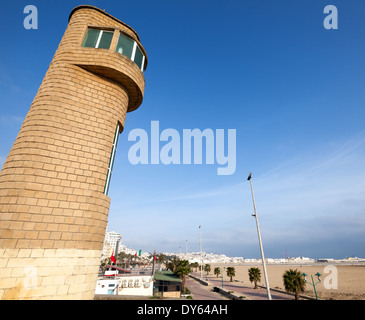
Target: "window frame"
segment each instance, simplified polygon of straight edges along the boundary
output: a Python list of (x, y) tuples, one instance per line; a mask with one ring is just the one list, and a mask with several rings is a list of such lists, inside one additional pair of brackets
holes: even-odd
[[(114, 31), (107, 30), (101, 29), (100, 28), (100, 32), (95, 48), (100, 49), (105, 49), (110, 50), (110, 45), (111, 47), (113, 37), (114, 35)], [(109, 48), (99, 48), (100, 42), (102, 37), (104, 33), (105, 32), (112, 33), (112, 37), (110, 41)]]
[[(109, 50), (110, 50), (110, 45), (111, 47), (112, 39), (109, 46), (109, 48), (99, 48), (100, 43), (103, 33), (106, 32), (112, 33), (114, 37), (114, 34), (115, 30), (99, 29), (101, 28), (93, 27), (88, 27), (86, 32), (81, 46), (84, 48), (104, 49)], [(98, 38), (96, 42), (95, 47), (92, 47), (84, 46), (84, 43), (89, 30), (98, 30), (99, 32)]]
[[(143, 73), (144, 71), (145, 64), (146, 60), (146, 57), (144, 52), (141, 48), (137, 41), (136, 41), (131, 37), (125, 33), (119, 30), (119, 34), (116, 46), (111, 47), (112, 42), (115, 35), (115, 31), (119, 29), (114, 29), (102, 28), (94, 26), (89, 26), (87, 29), (82, 41), (81, 46), (84, 48), (89, 48), (100, 49), (113, 50), (119, 54), (120, 54), (126, 57), (134, 62)], [(122, 36), (129, 39), (129, 40), (133, 42), (133, 46), (132, 50), (131, 57), (129, 57), (126, 55), (117, 51), (118, 47), (119, 40), (121, 36)], [(86, 46), (84, 45), (86, 41), (85, 41), (89, 30), (95, 30), (99, 31), (99, 33), (96, 41), (95, 46)], [(99, 48), (101, 40), (103, 36), (104, 32), (111, 33), (113, 34), (112, 39), (110, 43), (109, 48)], [(137, 49), (137, 47), (140, 52), (142, 56), (141, 66), (139, 68), (139, 66), (135, 61)]]
[[(130, 59), (132, 59), (134, 47), (134, 40), (129, 37), (128, 37), (121, 32), (119, 32), (118, 38), (115, 50), (118, 53), (125, 56)], [(130, 49), (124, 46), (121, 46), (122, 50), (122, 53), (118, 51), (119, 47), (119, 42), (120, 44), (121, 39), (124, 40), (123, 37), (128, 40), (127, 43), (127, 45), (129, 41), (130, 42), (132, 43), (132, 47), (130, 55), (132, 56), (130, 57), (126, 54), (123, 53), (126, 49)], [(122, 34), (122, 38), (121, 36)]]
[[(120, 32), (118, 38), (118, 43), (119, 41), (120, 36), (123, 36), (129, 38), (132, 42), (133, 40), (133, 46), (132, 53), (130, 58), (122, 53), (119, 53), (117, 50), (118, 44), (115, 50), (117, 53), (122, 55), (133, 61), (143, 73), (144, 69), (145, 59), (145, 55), (136, 41), (122, 32)], [(137, 63), (135, 61), (134, 62), (137, 49), (137, 46), (140, 51), (142, 55), (142, 59), (141, 66), (140, 68)]]
[(114, 162), (116, 154), (117, 148), (120, 132), (120, 127), (119, 123), (118, 123), (116, 128), (113, 142), (111, 154), (109, 161), (108, 169), (107, 174), (106, 180), (103, 193), (104, 195), (108, 195), (111, 179)]

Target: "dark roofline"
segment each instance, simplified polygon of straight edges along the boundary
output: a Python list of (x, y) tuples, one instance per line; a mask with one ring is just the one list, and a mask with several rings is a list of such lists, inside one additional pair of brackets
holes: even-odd
[(70, 13), (68, 21), (70, 21), (70, 20), (72, 16), (77, 10), (85, 8), (92, 9), (104, 14), (105, 15), (123, 25), (128, 28), (134, 33), (138, 40), (139, 42), (140, 40), (140, 39), (136, 31), (128, 25), (113, 16), (98, 8), (94, 6), (88, 5), (82, 5), (75, 7)]
[(181, 283), (182, 281), (177, 275), (170, 271), (156, 271), (154, 275), (154, 279), (156, 280), (165, 281), (175, 282), (179, 282)]

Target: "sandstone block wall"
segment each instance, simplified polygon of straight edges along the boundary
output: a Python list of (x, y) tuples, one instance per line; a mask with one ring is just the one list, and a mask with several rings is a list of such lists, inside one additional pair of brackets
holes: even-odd
[[(127, 112), (136, 109), (142, 102), (145, 82), (143, 74), (135, 63), (114, 50), (120, 32), (128, 34), (140, 45), (138, 36), (133, 29), (101, 10), (90, 6), (79, 6), (72, 11), (68, 26), (0, 174), (0, 299), (54, 298), (59, 299), (67, 298), (88, 299), (93, 298), (111, 199), (103, 193), (116, 127), (123, 128)], [(81, 46), (89, 26), (114, 30), (114, 35), (110, 49), (85, 48)]]

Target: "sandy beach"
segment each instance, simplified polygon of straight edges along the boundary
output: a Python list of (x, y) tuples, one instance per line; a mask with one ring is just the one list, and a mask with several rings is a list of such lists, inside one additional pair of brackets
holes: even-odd
[[(285, 271), (291, 269), (297, 269), (303, 273), (308, 274), (307, 281), (311, 281), (312, 274), (316, 284), (318, 278), (314, 276), (317, 272), (322, 274), (321, 283), (317, 284), (316, 288), (319, 299), (350, 300), (365, 300), (365, 264), (352, 265), (342, 264), (323, 264), (317, 263), (308, 265), (304, 264), (267, 264), (267, 270), (270, 287), (284, 290), (282, 276)], [(258, 285), (265, 285), (262, 264), (227, 264), (223, 265), (215, 264), (211, 264), (211, 270), (210, 274), (214, 274), (214, 267), (224, 267), (226, 268), (231, 266), (235, 268), (236, 274), (234, 281), (241, 282), (248, 286), (252, 285), (249, 280), (248, 275), (248, 269), (252, 267), (258, 267), (261, 271), (261, 281)], [(313, 286), (306, 284), (305, 295), (314, 296)], [(335, 274), (337, 271), (337, 289), (327, 287), (335, 285)], [(224, 280), (229, 279), (224, 273)], [(336, 267), (331, 269), (331, 266)]]

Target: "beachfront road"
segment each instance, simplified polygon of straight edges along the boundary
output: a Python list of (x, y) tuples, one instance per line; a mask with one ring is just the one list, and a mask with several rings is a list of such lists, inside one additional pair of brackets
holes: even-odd
[[(267, 292), (265, 288), (253, 289), (253, 284), (247, 285), (241, 282), (237, 281), (231, 282), (224, 280), (223, 286), (226, 290), (235, 292), (239, 296), (243, 296), (249, 300), (267, 300)], [(197, 281), (189, 278), (190, 282), (197, 282), (196, 286), (201, 286), (202, 288), (201, 290), (205, 289), (207, 291), (212, 290), (213, 287), (222, 287), (222, 282), (221, 278), (214, 276), (209, 275), (209, 276), (203, 275), (203, 280), (207, 279), (211, 286), (205, 286), (201, 284)], [(285, 293), (277, 292), (271, 290), (272, 300), (293, 300), (293, 296)], [(202, 295), (197, 297), (193, 296), (195, 300), (206, 300), (202, 291)], [(218, 300), (226, 299), (223, 295), (218, 293), (212, 292), (218, 295)], [(195, 273), (191, 274), (199, 278), (201, 274)], [(186, 286), (193, 292), (188, 285)]]
[(211, 286), (207, 286), (203, 285), (197, 281), (189, 277), (186, 277), (186, 286), (191, 292), (191, 296), (192, 296), (194, 300), (229, 300), (219, 293), (215, 292), (213, 292), (213, 288)]

